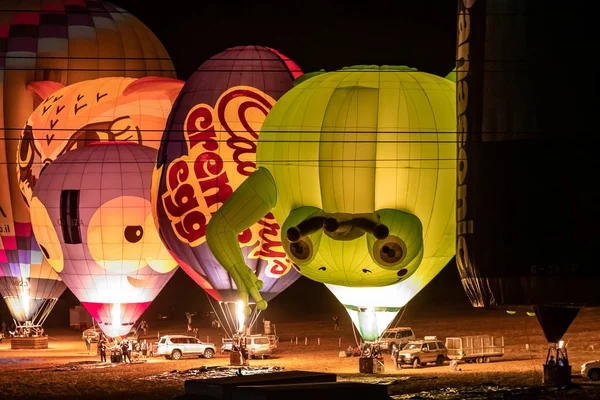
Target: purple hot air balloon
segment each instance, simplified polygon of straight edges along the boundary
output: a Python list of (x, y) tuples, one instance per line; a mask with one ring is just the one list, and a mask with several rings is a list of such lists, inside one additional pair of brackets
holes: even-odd
[(161, 242), (151, 211), (150, 193), (153, 165), (157, 150), (131, 142), (98, 142), (63, 154), (45, 169), (33, 191), (31, 213), (34, 232), (44, 256), (109, 337), (125, 335), (172, 276), (177, 265)]
[[(164, 242), (186, 272), (218, 301), (230, 302), (248, 299), (248, 293), (238, 293), (236, 282), (241, 277), (232, 277), (214, 258), (205, 240), (205, 228), (211, 216), (243, 180), (254, 171), (258, 133), (266, 116), (276, 101), (293, 86), (293, 80), (303, 73), (294, 62), (271, 48), (259, 46), (241, 46), (227, 49), (204, 62), (185, 84), (170, 115), (159, 152), (156, 178), (153, 184), (153, 193), (156, 211), (157, 224)], [(293, 283), (299, 276), (287, 258), (280, 242), (280, 226), (269, 213), (260, 222), (241, 233), (238, 237), (247, 264), (255, 274), (248, 279), (260, 279), (265, 284), (260, 292), (264, 300), (270, 300)]]

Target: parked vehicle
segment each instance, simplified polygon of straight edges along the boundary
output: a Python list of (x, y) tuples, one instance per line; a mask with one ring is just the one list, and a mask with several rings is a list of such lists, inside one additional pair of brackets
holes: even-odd
[(596, 360), (594, 361), (590, 361), (583, 364), (582, 363), (581, 370), (581, 375), (587, 377), (591, 380), (596, 381), (600, 380), (600, 360)]
[(92, 342), (98, 342), (100, 338), (102, 333), (100, 329), (98, 328), (90, 328), (85, 330), (84, 330), (82, 334), (82, 339), (85, 340), (90, 337), (91, 341)]
[(216, 346), (212, 343), (204, 343), (192, 336), (176, 335), (168, 335), (160, 338), (155, 355), (166, 356), (164, 358), (178, 360), (182, 357), (187, 356), (195, 356), (207, 358), (212, 358), (216, 351)]
[(272, 354), (273, 350), (269, 337), (262, 335), (254, 335), (243, 337), (242, 339), (248, 351), (249, 358), (264, 358), (268, 357)]
[(448, 358), (448, 351), (441, 340), (437, 340), (437, 336), (427, 336), (422, 340), (417, 340), (409, 341), (400, 352), (398, 361), (400, 366), (404, 364), (409, 364), (416, 368), (427, 365), (429, 363), (434, 363), (438, 366), (441, 366)]
[(279, 342), (279, 337), (274, 334), (265, 334), (264, 336), (268, 338), (270, 342), (270, 344), (271, 352), (275, 352), (278, 346)]
[(490, 362), (491, 357), (501, 357), (504, 353), (504, 337), (496, 337), (489, 335), (474, 335), (476, 336), (454, 337), (446, 338), (446, 347), (448, 350), (448, 358), (455, 360), (463, 360), (467, 362), (485, 363)]
[(75, 330), (84, 330), (91, 326), (94, 326), (94, 320), (86, 309), (83, 306), (79, 305), (69, 309), (70, 327)]
[(409, 341), (416, 340), (416, 337), (413, 331), (410, 327), (398, 327), (385, 330), (378, 341), (381, 351), (391, 351), (394, 343), (398, 345), (401, 350)]
[(222, 341), (222, 343), (220, 351), (222, 355), (225, 352), (229, 352), (231, 351), (233, 347), (233, 343), (234, 339), (232, 338), (224, 338), (223, 336)]

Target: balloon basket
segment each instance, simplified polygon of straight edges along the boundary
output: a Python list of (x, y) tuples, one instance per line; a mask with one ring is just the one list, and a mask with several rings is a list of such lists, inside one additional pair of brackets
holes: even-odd
[(362, 357), (359, 360), (359, 372), (369, 374), (380, 374), (385, 372), (384, 358)]
[(569, 385), (571, 382), (571, 377), (572, 367), (569, 365), (562, 366), (556, 365), (543, 365), (543, 383), (547, 385), (560, 386)]
[(17, 337), (11, 338), (11, 349), (25, 349), (29, 350), (48, 349), (48, 336), (43, 336), (39, 337)]
[(239, 351), (231, 351), (230, 354), (230, 366), (248, 366), (248, 362), (244, 359)]
[(557, 343), (552, 343), (548, 350), (546, 362), (543, 366), (543, 384), (557, 386), (569, 385), (571, 382), (571, 376), (572, 368), (569, 362), (567, 350), (566, 346), (564, 346), (564, 342), (561, 341)]

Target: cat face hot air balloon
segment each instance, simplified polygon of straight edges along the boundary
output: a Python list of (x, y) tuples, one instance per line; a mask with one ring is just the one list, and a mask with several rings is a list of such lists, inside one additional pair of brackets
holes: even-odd
[(158, 149), (167, 119), (173, 103), (184, 83), (176, 79), (157, 77), (134, 78), (112, 77), (79, 82), (65, 87), (50, 81), (33, 82), (28, 87), (44, 100), (28, 119), (19, 143), (17, 172), (19, 179), (20, 188), (26, 201), (30, 202), (32, 191), (41, 171), (57, 157), (69, 151), (96, 141), (130, 141)]
[(173, 66), (167, 53), (158, 39), (144, 24), (124, 10), (109, 3), (90, 0), (61, 0), (51, 1), (29, 0), (10, 0), (1, 2), (3, 10), (0, 16), (0, 107), (3, 111), (0, 116), (0, 293), (6, 300), (16, 321), (30, 321), (36, 325), (41, 324), (65, 286), (43, 259), (42, 254), (32, 233), (28, 206), (22, 194), (14, 163), (18, 160), (17, 146), (27, 120), (38, 105), (43, 101), (26, 88), (36, 81), (54, 81), (57, 87), (100, 77), (115, 76), (141, 77), (150, 75), (155, 76), (175, 77)]
[(160, 148), (154, 187), (157, 221), (166, 245), (182, 261), (182, 268), (217, 300), (235, 301), (246, 294), (240, 280), (249, 279), (262, 282), (260, 288), (265, 298), (272, 299), (300, 276), (292, 269), (279, 240), (280, 227), (271, 213), (265, 213), (257, 218), (256, 224), (250, 224), (232, 238), (231, 246), (243, 252), (243, 258), (252, 271), (248, 275), (228, 274), (210, 252), (205, 237), (206, 226), (212, 215), (243, 180), (254, 171), (256, 144), (258, 133), (266, 116), (278, 99), (293, 86), (293, 80), (302, 73), (295, 63), (271, 48), (256, 46), (242, 46), (228, 49), (216, 55), (201, 65), (185, 84), (170, 117)]
[(46, 168), (34, 190), (31, 209), (34, 231), (45, 257), (98, 323), (101, 329), (110, 337), (125, 335), (174, 273), (176, 264), (160, 240), (151, 212), (150, 193), (153, 166), (157, 150), (127, 142), (107, 142), (93, 144), (64, 154)]
[[(328, 285), (346, 307), (366, 340), (377, 338), (402, 306), (428, 283), (454, 255), (455, 151), (455, 84), (443, 78), (405, 67), (357, 66), (318, 75), (299, 84), (280, 99), (266, 119), (259, 138), (256, 171), (241, 184), (209, 222), (207, 240), (214, 254), (231, 273), (247, 274), (240, 252), (233, 252), (232, 241), (233, 235), (254, 222), (258, 214), (272, 212), (282, 224), (282, 242), (287, 254), (301, 274)], [(248, 288), (256, 296), (256, 288)]]

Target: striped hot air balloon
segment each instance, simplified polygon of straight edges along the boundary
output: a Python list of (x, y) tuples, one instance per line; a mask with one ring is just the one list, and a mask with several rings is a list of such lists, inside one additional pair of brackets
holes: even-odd
[(109, 3), (90, 0), (28, 0), (22, 1), (11, 0), (2, 2), (3, 11), (0, 15), (0, 293), (7, 303), (16, 322), (30, 321), (39, 325), (66, 287), (43, 259), (42, 253), (32, 233), (28, 206), (20, 189), (16, 169), (18, 143), (27, 120), (34, 110), (44, 99), (26, 89), (35, 81), (50, 81), (56, 83), (55, 88), (84, 80), (114, 76), (140, 77), (151, 76), (175, 77), (172, 64), (165, 49), (153, 33), (136, 18), (124, 10)]

